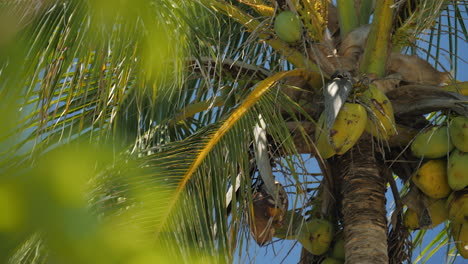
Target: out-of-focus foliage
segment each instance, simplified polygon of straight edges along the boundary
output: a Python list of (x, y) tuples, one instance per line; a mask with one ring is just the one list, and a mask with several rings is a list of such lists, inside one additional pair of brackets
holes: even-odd
[[(185, 256), (193, 263), (206, 263), (211, 261), (205, 257), (203, 261), (198, 262), (196, 257), (192, 258), (189, 252), (184, 256), (167, 254), (167, 249), (177, 245), (154, 239), (154, 234), (148, 231), (148, 226), (143, 222), (130, 220), (131, 218), (143, 213), (149, 217), (156, 217), (165, 212), (157, 211), (160, 206), (154, 206), (161, 201), (163, 194), (154, 190), (150, 193), (140, 189), (131, 178), (143, 173), (130, 163), (123, 166), (128, 172), (129, 191), (133, 191), (135, 199), (133, 205), (120, 213), (105, 217), (93, 213), (87, 204), (96, 182), (92, 180), (96, 173), (111, 164), (112, 152), (103, 146), (88, 146), (82, 143), (59, 148), (49, 152), (41, 157), (33, 168), (16, 169), (2, 173), (2, 180), (0, 184), (0, 204), (5, 213), (0, 216), (0, 243), (2, 247), (1, 255), (3, 262), (22, 243), (27, 242), (23, 247), (31, 246), (32, 248), (21, 250), (11, 259), (11, 263), (29, 262), (34, 263), (49, 262), (68, 263), (167, 263), (173, 261), (180, 263)], [(34, 251), (41, 246), (46, 248), (39, 255)], [(116, 199), (123, 203), (124, 196)]]
[[(271, 136), (284, 143), (284, 149), (292, 151), (292, 141), (286, 127), (274, 107), (287, 99), (276, 93), (265, 92), (275, 87), (275, 79), (258, 86), (257, 95), (244, 106), (240, 104), (270, 72), (258, 66), (243, 68), (244, 64), (236, 62), (240, 55), (260, 51), (268, 54), (265, 44), (242, 46), (246, 34), (231, 36), (218, 30), (222, 24), (228, 32), (239, 31), (239, 26), (228, 19), (215, 17), (205, 8), (191, 1), (174, 0), (130, 1), (65, 0), (33, 1), (12, 0), (0, 2), (2, 18), (6, 21), (0, 30), (6, 31), (0, 42), (0, 110), (5, 114), (0, 116), (0, 206), (9, 213), (0, 216), (1, 262), (22, 263), (66, 262), (71, 263), (112, 263), (223, 262), (233, 259), (236, 248), (243, 243), (246, 204), (251, 198), (251, 177), (248, 151), (252, 136), (251, 129), (258, 120), (259, 111), (267, 122), (283, 124), (270, 130)], [(231, 215), (229, 221), (226, 212), (226, 191), (234, 182), (238, 182), (238, 195), (230, 198)], [(242, 71), (231, 74), (217, 61), (222, 55)], [(277, 56), (257, 58), (268, 62), (272, 68), (278, 67)]]
[[(180, 105), (182, 70), (186, 63), (182, 61), (186, 44), (188, 30), (176, 13), (177, 9), (193, 9), (191, 5), (178, 6), (185, 1), (90, 1), (82, 0), (32, 1), (12, 0), (0, 2), (1, 23), (0, 56), (0, 109), (3, 113), (0, 118), (0, 207), (3, 212), (0, 217), (0, 262), (23, 263), (61, 262), (72, 263), (162, 263), (188, 261), (196, 263), (198, 258), (205, 263), (218, 257), (214, 254), (200, 258), (200, 250), (196, 251), (198, 255), (190, 253), (190, 244), (185, 242), (184, 254), (168, 254), (168, 249), (178, 248), (176, 240), (155, 238), (157, 218), (167, 213), (164, 208), (175, 189), (164, 185), (169, 179), (158, 175), (158, 166), (167, 169), (167, 163), (186, 159), (175, 156), (159, 165), (157, 156), (134, 163), (131, 153), (141, 136), (157, 123), (163, 123)], [(114, 184), (122, 193), (116, 194), (108, 184)]]

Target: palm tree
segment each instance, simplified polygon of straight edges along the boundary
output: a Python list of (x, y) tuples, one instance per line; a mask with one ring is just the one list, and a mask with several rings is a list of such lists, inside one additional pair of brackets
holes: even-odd
[[(5, 177), (0, 186), (0, 202), (15, 200), (9, 217), (0, 218), (1, 260), (13, 263), (40, 263), (50, 260), (81, 263), (152, 262), (232, 262), (251, 241), (251, 233), (259, 245), (266, 246), (283, 239), (299, 240), (304, 246), (300, 263), (320, 263), (328, 254), (310, 254), (307, 224), (313, 219), (325, 220), (332, 224), (334, 243), (343, 236), (346, 263), (392, 263), (411, 262), (413, 249), (422, 243), (426, 230), (422, 229), (411, 242), (411, 232), (403, 223), (403, 205), (414, 203), (423, 196), (411, 182), (411, 175), (423, 161), (412, 156), (409, 145), (418, 132), (431, 124), (442, 124), (454, 115), (467, 116), (466, 82), (455, 82), (458, 65), (465, 62), (458, 43), (468, 38), (465, 26), (466, 5), (465, 1), (405, 0), (363, 1), (255, 0), (140, 0), (136, 1), (36, 0), (32, 1), (10, 0), (1, 2), (3, 24), (0, 45), (1, 110), (8, 115), (2, 115), (0, 170)], [(334, 121), (333, 107), (341, 108), (338, 98), (366, 105), (362, 94), (374, 85), (386, 93), (386, 103), (391, 104), (396, 122), (387, 134), (365, 132), (348, 151), (326, 158), (315, 135), (321, 129), (319, 118), (323, 111), (326, 119)], [(299, 40), (284, 40), (274, 26), (276, 16), (287, 9), (299, 18)], [(420, 254), (430, 257), (440, 246), (431, 249), (433, 244), (450, 241), (449, 223)], [(387, 188), (393, 192), (395, 208), (389, 221), (385, 195)], [(442, 68), (445, 54), (450, 57), (451, 79), (446, 71), (438, 71), (421, 57)], [(341, 89), (337, 97), (330, 97), (330, 84), (336, 84)], [(369, 120), (375, 120), (378, 115), (368, 103), (366, 110)], [(318, 162), (321, 174), (310, 173), (312, 161)], [(451, 258), (456, 251), (451, 245), (446, 252)], [(443, 39), (449, 41), (449, 49), (444, 49)]]

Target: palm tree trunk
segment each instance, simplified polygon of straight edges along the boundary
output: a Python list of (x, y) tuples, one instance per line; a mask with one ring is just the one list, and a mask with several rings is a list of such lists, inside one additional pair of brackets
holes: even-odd
[(384, 173), (379, 169), (379, 164), (375, 157), (375, 153), (371, 139), (364, 137), (353, 149), (341, 157), (337, 157), (336, 164), (342, 171), (342, 186), (341, 191), (342, 199), (342, 210), (344, 229), (346, 259), (346, 263), (388, 263), (386, 209), (386, 204), (385, 193), (387, 180)]
[[(337, 206), (341, 211), (341, 217), (344, 228), (346, 263), (373, 263), (378, 264), (389, 263), (387, 239), (386, 202), (385, 194), (386, 190), (387, 177), (383, 170), (380, 169), (382, 165), (378, 161), (374, 155), (378, 155), (373, 146), (370, 136), (364, 135), (358, 143), (349, 151), (346, 154), (329, 159), (329, 163), (334, 182), (334, 196), (337, 200)], [(303, 248), (300, 261), (301, 264), (316, 264), (320, 262), (322, 258), (321, 256), (314, 256)]]

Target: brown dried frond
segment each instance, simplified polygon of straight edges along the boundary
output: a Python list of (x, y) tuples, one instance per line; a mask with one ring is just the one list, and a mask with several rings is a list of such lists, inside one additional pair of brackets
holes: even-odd
[(261, 186), (259, 191), (254, 194), (253, 201), (253, 217), (249, 220), (250, 230), (256, 242), (261, 246), (272, 240), (276, 229), (283, 227), (284, 217), (287, 211), (288, 205), (288, 199), (285, 191), (281, 184), (277, 183), (278, 191), (278, 197), (274, 197), (268, 194), (265, 188)]
[(430, 64), (426, 61), (415, 55), (406, 55), (394, 52), (390, 56), (389, 61), (387, 67), (389, 73), (397, 73), (401, 74), (402, 78), (405, 82), (412, 83), (424, 84), (429, 85), (433, 85), (437, 86), (443, 83), (447, 83), (450, 79), (450, 73), (446, 72), (440, 72), (437, 70)]

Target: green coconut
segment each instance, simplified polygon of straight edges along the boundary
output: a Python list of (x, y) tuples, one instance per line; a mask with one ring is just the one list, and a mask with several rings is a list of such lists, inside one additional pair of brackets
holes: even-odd
[(321, 263), (322, 264), (340, 264), (345, 263), (341, 260), (336, 259), (334, 258), (328, 257), (324, 259)]
[(411, 150), (414, 156), (428, 158), (433, 159), (442, 157), (447, 155), (454, 147), (452, 143), (448, 134), (448, 130), (447, 126), (442, 126), (438, 127), (433, 127), (424, 130), (416, 136), (411, 146)]
[(299, 18), (294, 12), (290, 11), (282, 11), (276, 18), (274, 24), (274, 28), (277, 35), (280, 39), (286, 42), (291, 44), (299, 42), (301, 39), (302, 32), (301, 29), (301, 23)]
[(336, 259), (345, 260), (345, 249), (344, 240), (343, 238), (339, 238), (335, 243), (333, 247), (332, 253), (332, 257)]
[(450, 154), (449, 158), (448, 167), (447, 171), (448, 183), (451, 189), (455, 190), (455, 191), (464, 189), (468, 184), (468, 153), (461, 151), (457, 149)]
[(450, 137), (452, 141), (456, 148), (464, 152), (468, 152), (468, 117), (462, 116), (458, 116), (451, 120), (449, 128), (450, 136)]
[(298, 240), (306, 250), (315, 255), (321, 255), (327, 252), (330, 247), (334, 234), (334, 229), (333, 224), (326, 220), (322, 219), (313, 219), (308, 221), (302, 229), (300, 234)]

